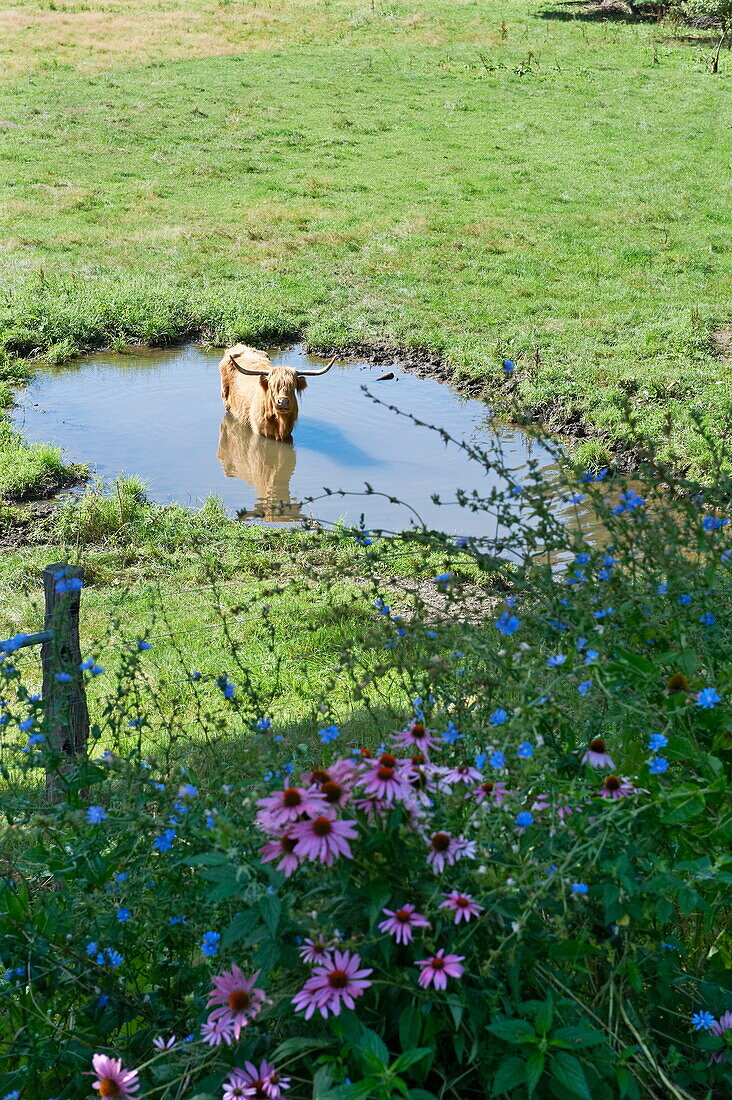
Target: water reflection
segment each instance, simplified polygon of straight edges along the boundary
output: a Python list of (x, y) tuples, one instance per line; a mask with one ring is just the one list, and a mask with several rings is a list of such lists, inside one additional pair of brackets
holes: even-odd
[(242, 518), (259, 517), (269, 523), (290, 522), (303, 517), (301, 502), (292, 499), (290, 484), (296, 465), (296, 450), (291, 440), (283, 442), (255, 434), (250, 427), (227, 412), (221, 420), (217, 456), (226, 477), (242, 479), (255, 489), (254, 509), (241, 508), (238, 513)]

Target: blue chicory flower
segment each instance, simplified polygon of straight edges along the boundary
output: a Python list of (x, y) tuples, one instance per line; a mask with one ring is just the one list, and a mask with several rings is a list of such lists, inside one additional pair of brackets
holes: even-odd
[(528, 759), (532, 757), (534, 752), (532, 744), (528, 741), (524, 741), (517, 747), (517, 756), (523, 759)]
[(218, 954), (219, 946), (220, 934), (214, 931), (210, 931), (203, 934), (201, 949), (205, 957), (213, 957)]
[(701, 690), (698, 695), (697, 700), (697, 706), (703, 708), (710, 709), (715, 707), (716, 703), (721, 702), (721, 697), (714, 688), (709, 687)]
[(515, 822), (520, 828), (525, 829), (532, 825), (534, 821), (533, 815), (528, 811), (522, 811), (515, 817)]
[(654, 756), (649, 765), (649, 774), (663, 774), (668, 768), (668, 762), (664, 757)]
[(583, 696), (588, 694), (591, 690), (593, 686), (593, 680), (586, 680), (581, 682), (578, 686), (578, 692)]
[(510, 635), (516, 632), (520, 626), (520, 619), (506, 611), (501, 614), (495, 622), (496, 628), (500, 634)]
[(489, 720), (492, 725), (496, 726), (504, 724), (508, 718), (508, 714), (506, 710), (498, 707), (490, 716)]
[(108, 817), (105, 809), (101, 806), (94, 805), (89, 807), (86, 814), (87, 820), (94, 825), (100, 823)]
[(692, 1015), (690, 1021), (694, 1026), (694, 1030), (709, 1030), (715, 1022), (715, 1017), (709, 1011), (700, 1011)]
[(572, 892), (576, 894), (583, 895), (587, 894), (589, 888), (586, 884), (582, 883), (573, 883), (571, 887)]

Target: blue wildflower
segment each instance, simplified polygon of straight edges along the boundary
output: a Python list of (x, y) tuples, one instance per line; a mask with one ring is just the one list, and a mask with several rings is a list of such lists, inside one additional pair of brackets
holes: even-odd
[(139, 651), (146, 651), (152, 649), (151, 643), (147, 642), (148, 641), (142, 639), (138, 639), (136, 644)]
[(115, 876), (115, 882), (120, 883), (124, 881), (129, 877), (127, 872), (121, 872)]
[(487, 754), (485, 752), (475, 753), (475, 757), (474, 759), (476, 768), (482, 771), (485, 766), (487, 758)]
[(507, 711), (501, 708), (497, 708), (491, 715), (489, 719), (490, 723), (495, 726), (502, 725), (507, 721), (508, 717)]
[(678, 598), (677, 603), (680, 605), (685, 606), (690, 604), (692, 599), (691, 595), (687, 594), (681, 594)]
[(572, 892), (576, 894), (583, 895), (587, 894), (589, 888), (587, 884), (581, 883), (573, 883), (571, 887)]
[(512, 360), (508, 359), (504, 359), (502, 362), (502, 367), (505, 375), (510, 375), (514, 372), (515, 368), (515, 364)]
[(550, 656), (547, 661), (547, 667), (553, 668), (555, 667), (559, 667), (565, 663), (567, 659), (565, 654), (560, 653)]
[(702, 526), (705, 531), (714, 531), (726, 526), (729, 522), (729, 520), (712, 516), (707, 516), (702, 521)]
[(603, 564), (608, 568), (612, 568), (613, 565), (617, 563), (617, 559), (611, 555), (607, 554), (603, 560)]
[(708, 687), (699, 692), (697, 699), (697, 706), (703, 708), (714, 708), (716, 704), (721, 701), (721, 696), (717, 693), (715, 689)]
[(598, 571), (598, 578), (603, 581), (609, 580), (612, 575), (612, 571), (611, 568), (603, 568)]
[(169, 919), (169, 925), (173, 926), (179, 923), (181, 923), (187, 920), (187, 916), (183, 915), (185, 916), (171, 917)]
[(590, 560), (590, 554), (583, 552), (576, 555), (575, 561), (578, 565), (582, 566), (588, 564)]
[(30, 735), (28, 741), (28, 747), (32, 747), (37, 745), (45, 741), (45, 736), (41, 733), (37, 732)]
[(449, 572), (435, 576), (433, 579), (435, 583), (440, 584), (447, 584), (450, 582), (452, 574)]
[(499, 749), (492, 752), (489, 762), (492, 767), (497, 769), (505, 767), (506, 762), (504, 754)]
[(614, 607), (610, 607), (608, 608), (599, 610), (593, 613), (593, 617), (596, 619), (600, 619), (614, 613)]
[(236, 686), (229, 680), (227, 675), (223, 674), (216, 679), (216, 684), (222, 692), (225, 699), (232, 699), (236, 693)]
[(442, 738), (448, 745), (453, 745), (460, 739), (462, 735), (457, 729), (452, 721), (449, 720), (447, 730), (442, 734)]
[(659, 583), (657, 587), (657, 591), (659, 595), (666, 595), (668, 592), (668, 584), (664, 582), (665, 583)]
[(700, 621), (703, 625), (708, 626), (713, 625), (716, 621), (716, 617), (711, 613), (707, 612), (700, 616)]
[(100, 806), (90, 806), (87, 811), (86, 816), (88, 821), (93, 824), (97, 824), (105, 820), (108, 816), (104, 808)]
[(501, 614), (495, 622), (496, 628), (500, 634), (510, 635), (516, 632), (520, 626), (520, 619), (506, 611)]
[(584, 663), (588, 664), (595, 660), (599, 657), (599, 652), (591, 649), (586, 651), (584, 659)]
[(121, 923), (127, 922), (132, 916), (131, 911), (126, 908), (122, 907), (117, 910), (117, 921)]
[(198, 788), (192, 784), (184, 784), (179, 789), (178, 794), (183, 797), (194, 798), (198, 793)]
[(709, 1030), (716, 1021), (714, 1016), (709, 1011), (700, 1011), (692, 1015), (690, 1021), (694, 1026), (694, 1030)]
[(337, 725), (332, 724), (327, 727), (318, 731), (318, 737), (323, 744), (328, 744), (338, 739), (340, 732)]
[(586, 680), (581, 682), (578, 686), (578, 692), (583, 696), (588, 694), (591, 690), (593, 686), (593, 680)]
[(534, 750), (532, 745), (529, 741), (524, 741), (517, 747), (517, 756), (523, 759), (528, 759), (533, 756)]
[(515, 822), (520, 828), (525, 829), (531, 826), (534, 821), (533, 815), (528, 811), (522, 811), (515, 817)]
[(261, 732), (265, 732), (271, 728), (272, 722), (270, 718), (266, 717), (262, 717), (256, 721), (255, 728)]
[(26, 732), (31, 729), (35, 722), (35, 717), (31, 717), (24, 720), (19, 723), (19, 728), (21, 732)]
[(99, 949), (97, 941), (90, 941), (86, 946), (86, 952), (91, 956), (96, 955)]
[(649, 765), (649, 774), (663, 774), (668, 768), (668, 762), (664, 757), (654, 756)]
[(153, 841), (153, 847), (160, 852), (168, 852), (172, 847), (173, 840), (176, 836), (176, 831), (171, 828), (167, 829)]
[(123, 956), (115, 950), (107, 948), (105, 949), (106, 961), (110, 967), (116, 968), (124, 962)]
[(220, 934), (214, 931), (210, 931), (203, 934), (201, 949), (205, 957), (213, 957), (218, 954), (219, 946)]
[(71, 675), (67, 672), (60, 672), (54, 674), (56, 681), (62, 684), (69, 683), (71, 680)]
[(666, 736), (662, 734), (651, 734), (648, 747), (651, 752), (655, 753), (660, 749), (664, 747), (668, 744), (668, 740)]
[(57, 594), (65, 594), (80, 591), (83, 586), (83, 582), (81, 578), (75, 577), (65, 578), (63, 573), (53, 575), (56, 577), (55, 590)]
[(468, 545), (468, 538), (464, 536), (457, 536), (454, 541), (454, 546), (459, 549), (463, 548)]
[(645, 503), (644, 499), (632, 490), (629, 490), (620, 494), (620, 502), (613, 510), (613, 514), (619, 514), (625, 511), (634, 511), (639, 508), (643, 507)]

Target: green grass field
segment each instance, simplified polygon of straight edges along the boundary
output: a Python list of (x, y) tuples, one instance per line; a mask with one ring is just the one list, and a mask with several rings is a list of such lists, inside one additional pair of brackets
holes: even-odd
[(629, 397), (648, 433), (662, 437), (668, 412), (674, 451), (703, 470), (704, 446), (688, 427), (691, 410), (722, 434), (730, 401), (731, 365), (714, 353), (712, 335), (730, 323), (730, 85), (732, 62), (724, 52), (719, 75), (709, 74), (709, 43), (677, 39), (663, 24), (585, 19), (578, 5), (516, 2), (342, 3), (272, 3), (253, 9), (236, 2), (39, 4), (18, 0), (1, 15), (4, 69), (0, 82), (2, 229), (0, 340), (9, 358), (45, 354), (58, 361), (92, 346), (171, 342), (196, 332), (217, 344), (240, 338), (254, 343), (298, 333), (320, 348), (377, 342), (438, 352), (457, 370), (478, 377), (501, 398), (501, 356), (518, 361), (518, 400), (553, 426), (579, 425), (615, 444), (625, 437), (622, 402)]

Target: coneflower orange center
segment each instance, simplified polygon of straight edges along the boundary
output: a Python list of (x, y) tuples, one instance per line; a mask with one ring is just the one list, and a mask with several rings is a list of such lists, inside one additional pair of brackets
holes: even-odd
[(598, 738), (591, 741), (589, 745), (589, 750), (595, 753), (605, 753), (606, 747), (605, 743), (603, 739)]
[(492, 792), (494, 788), (494, 784), (489, 781), (481, 784), (481, 790), (488, 794)]
[(295, 838), (287, 836), (280, 837), (280, 845), (283, 852), (292, 853), (297, 843)]
[(377, 773), (377, 777), (381, 780), (389, 780), (394, 778), (394, 768), (390, 766), (383, 766), (383, 765), (378, 768)]
[(460, 896), (455, 899), (455, 903), (459, 908), (468, 908), (470, 904), (469, 899), (463, 896)]
[(114, 1079), (107, 1077), (101, 1079), (99, 1086), (99, 1095), (106, 1098), (117, 1097), (121, 1096), (121, 1090), (118, 1084)]
[(425, 734), (425, 728), (422, 722), (415, 722), (412, 726), (411, 733), (415, 735), (420, 737)]
[(618, 776), (610, 775), (604, 780), (604, 788), (609, 791), (616, 791), (620, 789), (621, 785), (621, 781)]
[(431, 967), (436, 970), (440, 970), (444, 968), (445, 962), (443, 958), (436, 956), (431, 959)]
[(400, 909), (395, 912), (395, 916), (396, 920), (403, 924), (410, 923), (410, 912), (404, 909)]
[(302, 801), (301, 793), (295, 788), (290, 788), (284, 791), (283, 802), (285, 807), (289, 808), (293, 808), (300, 805)]
[(328, 983), (332, 988), (337, 989), (345, 988), (348, 984), (348, 975), (344, 970), (336, 968), (329, 973), (328, 978)]
[(439, 832), (432, 836), (431, 840), (431, 844), (435, 851), (440, 852), (447, 851), (450, 845), (450, 838), (448, 834)]
[(312, 781), (322, 784), (330, 781), (330, 776), (328, 772), (322, 769), (317, 769), (312, 773), (311, 777)]
[(312, 826), (314, 834), (319, 837), (329, 836), (333, 828), (331, 820), (323, 815), (313, 820)]
[(379, 759), (380, 765), (385, 766), (390, 768), (394, 768), (397, 762), (395, 757), (389, 753), (383, 753)]
[(245, 990), (234, 990), (229, 995), (227, 1000), (232, 1012), (244, 1012), (251, 1002), (251, 995)]
[(426, 763), (426, 759), (423, 753), (415, 753), (411, 758), (411, 763), (415, 765), (422, 765)]

